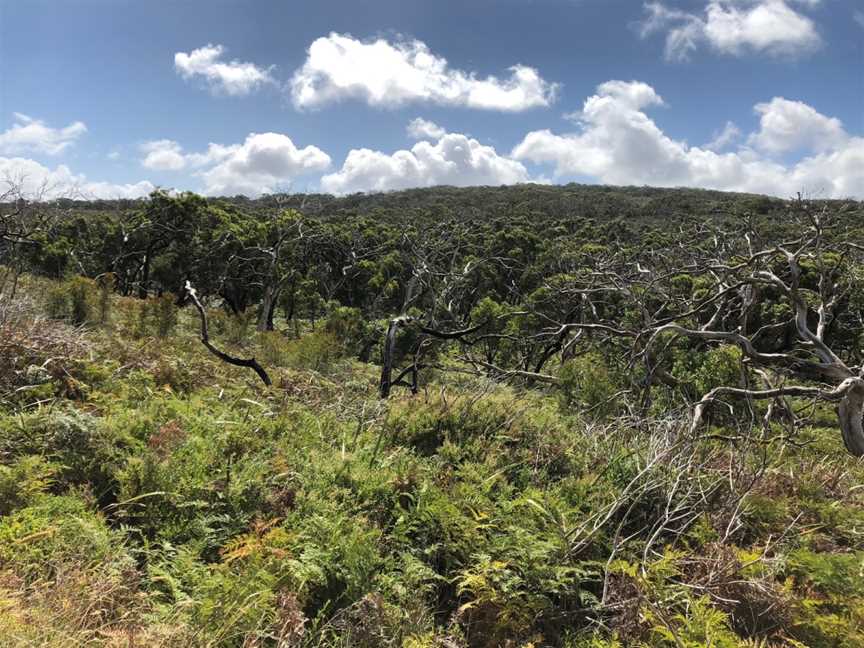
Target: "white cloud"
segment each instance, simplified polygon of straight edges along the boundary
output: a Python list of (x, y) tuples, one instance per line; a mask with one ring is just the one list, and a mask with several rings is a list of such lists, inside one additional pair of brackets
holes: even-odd
[(720, 151), (734, 144), (741, 136), (741, 130), (732, 122), (728, 120), (722, 131), (715, 134), (711, 142), (705, 145), (705, 148), (714, 151)]
[(346, 35), (332, 33), (328, 36), (316, 39), (311, 45), (304, 65), (296, 71), (291, 82), (292, 101), (297, 108), (314, 108), (345, 99), (358, 99), (376, 107), (394, 107), (416, 102), (514, 112), (552, 104), (558, 85), (543, 80), (535, 69), (520, 64), (509, 67), (510, 77), (503, 79), (493, 76), (478, 78), (472, 73), (450, 68), (445, 58), (433, 54), (424, 43), (418, 40), (391, 43), (383, 39), (365, 42)]
[(211, 144), (208, 152), (193, 160), (196, 164), (219, 162), (200, 174), (205, 184), (205, 193), (212, 195), (226, 195), (243, 194), (251, 196), (274, 192), (287, 187), (297, 176), (325, 170), (331, 163), (330, 157), (316, 146), (307, 146), (299, 150), (290, 138), (282, 134), (270, 133), (250, 134), (242, 145), (226, 147)]
[(165, 139), (147, 142), (141, 146), (141, 149), (146, 155), (142, 161), (142, 165), (147, 168), (154, 170), (167, 171), (174, 171), (181, 170), (186, 167), (187, 162), (180, 146), (177, 142), (170, 140)]
[[(703, 42), (719, 53), (739, 56), (749, 52), (762, 53), (777, 57), (795, 57), (811, 52), (823, 43), (814, 22), (791, 6), (788, 0), (709, 0), (701, 14), (671, 9), (657, 0), (644, 5), (647, 16), (641, 25), (642, 37), (666, 30), (665, 54), (668, 60), (686, 60)], [(820, 4), (820, 0), (790, 0), (811, 9)]]
[[(864, 196), (864, 138), (835, 139), (830, 147), (792, 165), (784, 165), (750, 148), (741, 147), (735, 152), (720, 153), (707, 148), (691, 147), (664, 134), (643, 110), (649, 106), (658, 105), (662, 100), (650, 87), (637, 82), (614, 82), (600, 85), (596, 94), (587, 99), (579, 116), (580, 132), (559, 135), (545, 130), (531, 132), (515, 147), (512, 156), (517, 159), (553, 165), (556, 175), (588, 176), (610, 184), (700, 187), (788, 196), (799, 190), (827, 197)], [(825, 120), (810, 116), (809, 125), (818, 132), (824, 132)], [(813, 145), (814, 137), (809, 134), (800, 134), (797, 141)]]
[(233, 60), (227, 62), (220, 60), (225, 51), (224, 46), (208, 44), (189, 53), (179, 52), (175, 53), (175, 70), (186, 80), (199, 76), (205, 79), (214, 93), (241, 96), (247, 95), (265, 85), (277, 83), (271, 75), (271, 68), (261, 68), (252, 63)]
[(445, 135), (447, 131), (442, 127), (431, 121), (419, 117), (410, 121), (406, 128), (407, 133), (412, 139), (422, 140), (426, 139), (433, 140), (439, 139)]
[(754, 109), (760, 116), (760, 131), (750, 136), (749, 143), (769, 153), (782, 153), (804, 149), (817, 152), (839, 148), (849, 139), (840, 120), (822, 115), (809, 105), (799, 101), (791, 101), (781, 97), (775, 97), (770, 102), (757, 104)]
[(854, 19), (858, 24), (860, 26), (864, 29), (864, 11), (855, 11), (854, 15)]
[(0, 133), (0, 154), (14, 154), (26, 152), (44, 153), (50, 155), (57, 155), (73, 145), (88, 130), (83, 122), (77, 121), (63, 128), (53, 128), (48, 126), (42, 121), (20, 113), (13, 113), (14, 119), (13, 125), (4, 132)]
[(204, 192), (209, 195), (231, 195), (242, 194), (254, 196), (286, 188), (297, 176), (326, 170), (330, 166), (331, 158), (316, 146), (307, 146), (301, 149), (297, 148), (291, 139), (282, 133), (250, 133), (243, 144), (225, 145), (211, 143), (204, 153), (186, 153), (178, 142), (166, 139), (147, 142), (140, 147), (145, 156), (141, 161), (142, 165), (150, 169), (166, 171), (179, 171), (187, 169), (198, 169), (194, 174), (204, 180)]
[(154, 185), (147, 181), (127, 184), (88, 181), (83, 174), (76, 175), (65, 165), (59, 165), (53, 170), (31, 159), (17, 157), (13, 158), (0, 157), (0, 191), (4, 191), (12, 184), (20, 188), (23, 194), (33, 199), (39, 198), (47, 200), (63, 197), (85, 199), (139, 198), (147, 195), (155, 189)]
[(391, 155), (368, 149), (355, 149), (350, 151), (341, 169), (322, 178), (321, 185), (324, 191), (340, 194), (361, 191), (380, 191), (446, 184), (460, 186), (512, 184), (530, 181), (528, 171), (520, 162), (498, 155), (494, 149), (464, 135), (451, 133), (442, 136), (437, 143), (422, 141), (414, 145), (411, 150), (399, 150)]
[(240, 145), (225, 146), (220, 144), (210, 143), (207, 150), (203, 153), (186, 153), (177, 141), (166, 139), (145, 142), (139, 149), (146, 155), (141, 161), (142, 166), (155, 170), (166, 171), (176, 171), (213, 165), (229, 157), (241, 148)]

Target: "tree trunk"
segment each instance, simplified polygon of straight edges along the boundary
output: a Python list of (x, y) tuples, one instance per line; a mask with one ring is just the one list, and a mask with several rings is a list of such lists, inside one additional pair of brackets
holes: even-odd
[(395, 349), (396, 334), (399, 328), (402, 324), (402, 318), (398, 318), (390, 320), (384, 343), (382, 363), (382, 371), (379, 386), (379, 394), (380, 398), (385, 399), (389, 397), (392, 385), (393, 356)]
[(274, 324), (273, 320), (275, 307), (278, 300), (280, 290), (268, 284), (265, 288), (264, 296), (260, 308), (258, 316), (257, 329), (260, 332), (274, 330)]
[(850, 390), (840, 402), (838, 409), (838, 417), (845, 446), (852, 455), (858, 457), (864, 456), (864, 424), (862, 424), (862, 416), (864, 416), (864, 381), (861, 384)]

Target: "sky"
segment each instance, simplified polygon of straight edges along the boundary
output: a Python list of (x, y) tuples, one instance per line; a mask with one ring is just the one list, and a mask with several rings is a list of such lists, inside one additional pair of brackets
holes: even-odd
[(701, 187), (790, 197), (799, 192), (822, 198), (864, 198), (864, 4), (856, 0), (169, 0), (0, 0), (0, 182), (14, 184), (33, 195), (105, 198), (145, 196), (157, 187), (219, 195), (322, 191), (337, 194), (440, 185), (496, 185), (532, 182)]

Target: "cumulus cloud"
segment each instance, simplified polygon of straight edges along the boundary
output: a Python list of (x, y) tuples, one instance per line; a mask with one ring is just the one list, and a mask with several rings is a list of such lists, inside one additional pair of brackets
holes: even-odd
[(701, 13), (695, 13), (673, 9), (658, 1), (649, 2), (644, 5), (646, 16), (641, 25), (641, 33), (643, 37), (659, 32), (666, 33), (665, 54), (668, 60), (685, 60), (704, 43), (721, 54), (738, 56), (752, 52), (778, 57), (803, 55), (819, 47), (822, 41), (813, 21), (794, 7), (790, 3), (812, 8), (820, 4), (820, 0), (709, 0)]
[(315, 146), (297, 147), (289, 137), (283, 134), (269, 132), (249, 134), (243, 144), (225, 145), (211, 143), (205, 152), (185, 152), (178, 142), (166, 139), (147, 142), (140, 147), (145, 155), (141, 161), (142, 165), (153, 170), (170, 171), (193, 170), (195, 175), (204, 180), (204, 193), (211, 195), (233, 195), (240, 194), (255, 196), (285, 188), (298, 176), (324, 171), (330, 166), (331, 160), (327, 154)]
[(361, 191), (380, 191), (446, 184), (459, 186), (512, 184), (529, 181), (529, 172), (520, 162), (498, 155), (494, 148), (481, 144), (476, 140), (461, 134), (444, 134), (437, 142), (420, 141), (409, 150), (400, 150), (390, 154), (368, 149), (355, 149), (350, 151), (341, 169), (322, 178), (321, 185), (324, 191), (340, 194)]
[(330, 157), (316, 146), (296, 147), (290, 138), (282, 134), (269, 132), (249, 135), (243, 144), (227, 147), (212, 145), (204, 156), (208, 162), (219, 160), (216, 165), (200, 173), (204, 181), (206, 194), (215, 195), (225, 195), (242, 194), (252, 196), (273, 192), (290, 184), (297, 176), (325, 170), (331, 163)]
[(406, 40), (392, 43), (384, 39), (365, 42), (344, 34), (332, 33), (314, 41), (309, 48), (306, 61), (294, 74), (290, 86), (293, 103), (299, 109), (315, 108), (345, 99), (361, 100), (372, 106), (389, 108), (417, 102), (426, 102), (442, 105), (514, 112), (550, 105), (555, 97), (557, 85), (543, 80), (536, 69), (522, 65), (510, 66), (508, 78), (491, 77), (479, 78), (473, 73), (451, 68), (446, 59), (431, 52), (427, 45), (418, 40)]
[(791, 101), (781, 97), (775, 97), (770, 102), (757, 104), (754, 109), (760, 116), (760, 130), (748, 139), (751, 144), (769, 153), (782, 153), (804, 149), (814, 151), (832, 150), (841, 147), (849, 139), (840, 120), (822, 115), (809, 105), (799, 101)]
[(277, 83), (271, 74), (271, 68), (262, 68), (252, 63), (233, 60), (223, 62), (222, 57), (226, 49), (221, 45), (209, 44), (188, 53), (178, 51), (175, 55), (175, 69), (186, 81), (201, 76), (215, 94), (225, 94), (233, 96), (242, 96), (247, 95), (265, 85)]
[(16, 157), (12, 158), (0, 157), (0, 187), (7, 187), (11, 184), (19, 188), (25, 196), (47, 200), (64, 197), (83, 199), (100, 199), (139, 198), (147, 195), (155, 189), (154, 185), (148, 181), (126, 184), (90, 181), (82, 174), (75, 174), (64, 164), (51, 169), (31, 159)]
[[(690, 186), (787, 196), (799, 190), (829, 197), (864, 196), (864, 137), (835, 138), (829, 146), (816, 145), (818, 137), (805, 133), (797, 135), (796, 146), (810, 146), (809, 156), (792, 165), (785, 165), (752, 148), (740, 147), (734, 152), (721, 153), (705, 147), (692, 147), (665, 134), (644, 111), (663, 101), (649, 85), (635, 82), (607, 82), (598, 87), (597, 93), (586, 100), (582, 111), (578, 113), (580, 131), (560, 135), (547, 130), (532, 131), (513, 149), (512, 158), (552, 165), (557, 175), (588, 176), (609, 184), (645, 184), (659, 186)], [(808, 117), (807, 123), (818, 133), (825, 133), (826, 124), (834, 123), (820, 114), (803, 111)], [(778, 144), (769, 125), (754, 136), (774, 145)], [(763, 105), (785, 107), (782, 98)], [(772, 110), (756, 108), (765, 116)]]
[(21, 113), (13, 113), (14, 123), (10, 128), (0, 134), (0, 154), (16, 154), (26, 152), (33, 152), (54, 155), (60, 154), (75, 143), (81, 136), (87, 132), (87, 127), (83, 122), (77, 121), (63, 128), (53, 128), (47, 125), (42, 121)]
[(167, 171), (176, 171), (185, 168), (187, 163), (186, 158), (180, 146), (177, 142), (170, 140), (164, 139), (145, 143), (141, 147), (142, 152), (145, 153), (145, 157), (142, 161), (142, 165), (147, 168), (154, 170)]
[(407, 135), (414, 139), (421, 140), (426, 139), (435, 140), (439, 139), (445, 135), (447, 131), (442, 127), (431, 121), (419, 117), (410, 121), (406, 128)]

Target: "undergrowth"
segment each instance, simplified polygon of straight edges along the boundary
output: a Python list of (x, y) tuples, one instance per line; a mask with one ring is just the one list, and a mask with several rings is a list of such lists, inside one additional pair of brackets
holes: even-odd
[(0, 312), (0, 637), (4, 646), (353, 646), (458, 647), (769, 646), (858, 647), (864, 641), (864, 465), (846, 456), (835, 431), (813, 427), (798, 437), (691, 438), (684, 416), (629, 418), (619, 403), (614, 377), (588, 359), (563, 367), (561, 389), (505, 387), (471, 375), (436, 375), (415, 396), (401, 393), (384, 403), (375, 398), (376, 366), (355, 360), (356, 335), (341, 312), (328, 324), (255, 335), (245, 319), (213, 313), (218, 344), (239, 354), (258, 357), (273, 373), (274, 387), (265, 390), (246, 370), (219, 363), (197, 341), (197, 321), (167, 296), (149, 301), (105, 296), (96, 283), (47, 283), (24, 277), (23, 295)]

